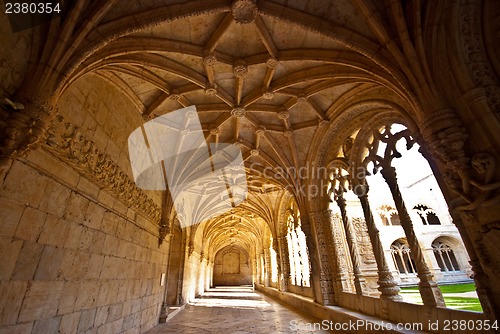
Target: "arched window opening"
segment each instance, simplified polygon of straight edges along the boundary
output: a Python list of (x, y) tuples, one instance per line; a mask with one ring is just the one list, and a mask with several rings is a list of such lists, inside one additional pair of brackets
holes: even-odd
[(394, 241), (391, 246), (391, 253), (394, 263), (400, 274), (405, 275), (414, 275), (417, 273), (414, 260), (411, 257), (411, 252), (409, 247), (406, 242), (398, 241)]
[(441, 223), (437, 215), (432, 209), (427, 206), (422, 204), (419, 204), (413, 207), (413, 208), (417, 213), (421, 219), (423, 225), (441, 225)]
[(436, 240), (432, 244), (432, 248), (438, 264), (442, 272), (449, 272), (460, 271), (460, 268), (452, 248), (447, 244), (441, 241)]
[(384, 226), (389, 226), (391, 225), (390, 221), (386, 216), (385, 214), (381, 213), (379, 213), (379, 215), (381, 219)]
[(429, 212), (428, 217), (427, 215), (427, 220), (429, 225), (441, 225), (441, 223), (439, 219), (435, 213), (433, 212)]
[(399, 214), (395, 208), (389, 205), (382, 205), (378, 207), (377, 211), (381, 219), (383, 224), (386, 226), (397, 226), (401, 225), (400, 220)]
[(391, 212), (390, 219), (391, 225), (401, 225), (399, 215), (398, 213), (393, 212), (392, 214)]
[(306, 241), (306, 237), (301, 228), (300, 213), (294, 212), (293, 207), (289, 211), (287, 222), (287, 226), (288, 230), (287, 237), (289, 251), (290, 265), (291, 281), (292, 285), (308, 287), (310, 286), (310, 266)]

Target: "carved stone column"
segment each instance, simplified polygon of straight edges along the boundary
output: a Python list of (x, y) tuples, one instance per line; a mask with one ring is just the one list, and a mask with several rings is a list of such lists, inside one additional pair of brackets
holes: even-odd
[(328, 238), (328, 243), (331, 248), (331, 253), (334, 257), (334, 265), (331, 267), (335, 267), (333, 274), (334, 279), (336, 283), (336, 291), (343, 292), (347, 292), (351, 291), (349, 280), (349, 275), (346, 264), (347, 258), (342, 240), (343, 240), (343, 234), (340, 227), (341, 222), (341, 218), (330, 210), (326, 210), (323, 214), (325, 221), (324, 225), (325, 229), (325, 234)]
[(368, 185), (364, 185), (359, 192), (358, 197), (361, 203), (369, 235), (378, 269), (378, 289), (381, 293), (380, 299), (399, 301), (402, 301), (402, 297), (399, 294), (400, 289), (397, 283), (394, 279), (388, 266), (380, 238), (379, 231), (376, 226), (369, 203), (368, 196)]
[(332, 265), (334, 261), (332, 258), (334, 252), (333, 241), (331, 235), (328, 235), (329, 229), (325, 228), (325, 224), (328, 224), (327, 217), (323, 212), (313, 214), (313, 218), (315, 222), (316, 230), (316, 234), (318, 242), (319, 257), (321, 262), (321, 273), (320, 282), (324, 305), (335, 305), (339, 302), (334, 290), (334, 277)]
[(289, 256), (288, 241), (286, 236), (282, 236), (278, 238), (278, 242), (280, 254), (281, 265), (281, 269), (282, 285), (281, 287), (282, 291), (288, 291), (290, 282), (290, 269)]
[(336, 193), (335, 200), (341, 211), (341, 216), (344, 227), (347, 242), (351, 259), (353, 266), (354, 277), (354, 282), (356, 294), (361, 295), (363, 294), (366, 288), (366, 281), (363, 276), (361, 269), (361, 265), (358, 247), (355, 234), (351, 223), (347, 214), (345, 198), (342, 195), (343, 190)]
[(30, 97), (18, 97), (13, 101), (6, 99), (7, 105), (0, 106), (0, 172), (10, 166), (12, 159), (25, 155), (29, 149), (33, 149), (43, 142), (47, 131), (56, 113), (56, 109), (48, 99), (32, 96)]
[(311, 285), (313, 292), (314, 301), (321, 304), (323, 303), (323, 297), (321, 293), (321, 268), (319, 256), (315, 238), (314, 238), (309, 219), (306, 214), (305, 216), (301, 216), (301, 226), (306, 238), (306, 245), (308, 250), (311, 268), (310, 273), (310, 279)]
[(412, 257), (415, 261), (419, 279), (420, 279), (419, 288), (424, 305), (433, 306), (445, 307), (445, 303), (441, 291), (436, 283), (430, 270), (426, 263), (419, 243), (414, 231), (412, 222), (402, 197), (397, 181), (396, 171), (394, 167), (385, 165), (381, 168), (381, 173), (389, 187), (399, 214), (400, 220), (410, 248)]

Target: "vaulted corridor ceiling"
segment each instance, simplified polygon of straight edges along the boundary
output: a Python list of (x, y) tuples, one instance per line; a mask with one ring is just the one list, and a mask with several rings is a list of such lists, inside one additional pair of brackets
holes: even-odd
[[(498, 283), (500, 259), (496, 251), (499, 240), (500, 169), (496, 168), (500, 150), (500, 48), (500, 6), (493, 0), (304, 0), (178, 0), (118, 1), (62, 0), (63, 13), (20, 31), (13, 24), (19, 17), (0, 14), (0, 81), (0, 246), (3, 256), (0, 290), (17, 306), (10, 308), (1, 304), (0, 326), (49, 326), (47, 321), (79, 311), (76, 332), (112, 324), (119, 318), (95, 316), (105, 306), (127, 309), (121, 303), (134, 303), (124, 324), (141, 331), (151, 328), (167, 304), (182, 304), (213, 285), (214, 272), (236, 274), (293, 305), (322, 313), (316, 305), (337, 305), (391, 321), (407, 321), (401, 309), (398, 283), (392, 277), (402, 272), (392, 263), (394, 241), (401, 251), (401, 267), (409, 261), (413, 283), (420, 282), (425, 311), (413, 304), (405, 314), (424, 314), (425, 322), (445, 306), (434, 277), (444, 277), (448, 266), (429, 258), (437, 239), (444, 255), (453, 246), (460, 250), (451, 268), (467, 266), (459, 275), (474, 273), (484, 313), (472, 317), (497, 319), (500, 290)], [(128, 138), (136, 130), (145, 134), (145, 124), (188, 106), (195, 106), (207, 147), (228, 144), (241, 150), (248, 188), (244, 202), (216, 217), (183, 226), (170, 192), (142, 188), (134, 177)], [(429, 163), (447, 223), (432, 230), (444, 239), (430, 238), (428, 214), (440, 215), (427, 201), (406, 206), (392, 161), (418, 145), (419, 157)], [(381, 220), (368, 200), (378, 196), (365, 179), (378, 171), (392, 195)], [(214, 211), (217, 199), (203, 207)], [(423, 215), (410, 217), (418, 207)], [(343, 196), (350, 190), (353, 200)]]
[(215, 235), (226, 235), (236, 228), (234, 221), (241, 221), (238, 235), (231, 234), (246, 246), (263, 232), (261, 222), (268, 224), (275, 234), (272, 222), (284, 191), (301, 199), (308, 180), (297, 175), (312, 166), (320, 143), (330, 123), (342, 118), (344, 112), (354, 108), (359, 113), (400, 104), (409, 107), (411, 93), (405, 90), (407, 80), (398, 65), (397, 59), (400, 55), (381, 48), (378, 42), (390, 39), (386, 30), (377, 36), (371, 31), (383, 21), (372, 17), (367, 13), (374, 4), (361, 2), (357, 5), (350, 2), (311, 1), (285, 7), (278, 2), (235, 1), (228, 10), (227, 1), (193, 1), (156, 8), (154, 2), (129, 6), (106, 6), (99, 28), (89, 32), (80, 45), (80, 50), (96, 50), (89, 53), (74, 52), (76, 68), (70, 66), (63, 89), (83, 75), (98, 75), (123, 92), (146, 121), (186, 106), (195, 105), (208, 143), (236, 143), (243, 153), (250, 193), (246, 202), (221, 220), (233, 222), (228, 229), (225, 224), (217, 224)]

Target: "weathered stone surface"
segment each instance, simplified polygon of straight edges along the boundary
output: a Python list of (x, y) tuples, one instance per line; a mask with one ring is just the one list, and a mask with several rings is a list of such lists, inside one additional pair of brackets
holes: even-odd
[(59, 330), (59, 334), (67, 334), (76, 333), (78, 326), (80, 318), (81, 313), (79, 312), (75, 312), (73, 313), (65, 314), (61, 319)]
[(46, 187), (48, 183), (47, 179), (31, 168), (24, 164), (19, 162), (15, 162), (11, 171), (7, 176), (7, 177), (0, 189), (0, 197), (5, 198), (9, 198), (25, 204), (35, 208), (39, 206), (42, 199), (45, 195)]
[(18, 202), (8, 198), (1, 197), (0, 206), (0, 236), (6, 237), (8, 238), (13, 236), (17, 228), (21, 216), (25, 209), (25, 206), (20, 204)]
[(0, 272), (0, 280), (9, 280), (12, 273), (14, 269), (18, 256), (24, 242), (20, 240), (13, 240), (4, 238), (0, 238), (0, 254), (3, 254), (0, 257), (0, 268), (3, 268)]
[(2, 297), (0, 300), (0, 329), (2, 325), (16, 324), (20, 309), (27, 289), (28, 283), (24, 281), (12, 281), (0, 280), (0, 294)]
[(57, 307), (63, 287), (64, 282), (48, 281), (34, 281), (28, 283), (28, 288), (18, 318), (19, 322), (25, 322), (52, 317), (57, 314)]
[(48, 214), (46, 218), (45, 223), (42, 230), (38, 241), (40, 244), (44, 244), (59, 247), (63, 247), (66, 241), (66, 237), (68, 232), (69, 226), (69, 222), (63, 219), (53, 215)]
[(58, 217), (62, 217), (66, 208), (71, 192), (68, 188), (53, 180), (49, 180), (45, 189), (44, 195), (40, 203), (39, 210), (52, 214)]
[(30, 207), (26, 207), (24, 211), (15, 234), (15, 237), (24, 240), (29, 240), (34, 241), (38, 240), (40, 234), (43, 228), (44, 224), (47, 214), (39, 210)]
[(14, 270), (12, 274), (11, 279), (15, 281), (28, 281), (33, 279), (39, 263), (44, 247), (43, 245), (28, 241), (24, 241), (23, 246), (18, 256)]
[(35, 276), (35, 280), (47, 281), (51, 280), (55, 280), (60, 278), (62, 273), (61, 270), (61, 266), (66, 250), (62, 248), (54, 247), (48, 245), (44, 247), (37, 270)]

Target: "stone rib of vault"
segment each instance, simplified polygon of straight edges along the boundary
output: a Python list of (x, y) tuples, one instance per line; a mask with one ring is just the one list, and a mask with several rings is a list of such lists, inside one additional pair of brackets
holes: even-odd
[(186, 227), (220, 215), (235, 207), (246, 199), (248, 190), (246, 180), (246, 175), (241, 151), (237, 146), (223, 143), (207, 145), (195, 107), (192, 106), (174, 111), (149, 121), (132, 132), (128, 139), (129, 152), (133, 176), (138, 187), (147, 190), (166, 190), (168, 185), (181, 226)]

